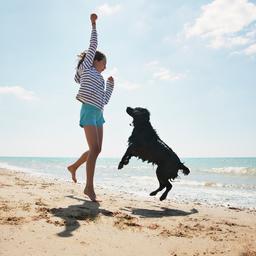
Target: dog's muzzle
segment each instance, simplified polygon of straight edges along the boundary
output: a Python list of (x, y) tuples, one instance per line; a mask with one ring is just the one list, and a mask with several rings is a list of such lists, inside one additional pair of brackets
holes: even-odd
[(129, 115), (132, 115), (134, 110), (135, 109), (130, 108), (132, 107), (128, 107), (127, 106), (126, 111)]

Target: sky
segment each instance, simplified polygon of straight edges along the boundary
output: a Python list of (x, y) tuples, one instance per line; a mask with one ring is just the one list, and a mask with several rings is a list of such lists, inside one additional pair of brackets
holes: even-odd
[(126, 107), (145, 107), (151, 112), (151, 122), (161, 139), (167, 143), (180, 157), (227, 157), (256, 156), (256, 1), (238, 0), (157, 1), (153, 0), (92, 1), (86, 0), (25, 0), (9, 0), (0, 3), (0, 132), (0, 156), (29, 156), (76, 157), (88, 149), (83, 129), (79, 127), (79, 116), (81, 104), (75, 99), (79, 86), (74, 81), (75, 68), (77, 63), (77, 54), (88, 48), (91, 28), (90, 23), (90, 13), (97, 12), (98, 49), (107, 55), (107, 69), (102, 73), (105, 78), (111, 75), (115, 78), (115, 88), (109, 103), (105, 106), (104, 113), (105, 118), (102, 157), (120, 157), (126, 150), (128, 138), (132, 132), (131, 119), (125, 112)]

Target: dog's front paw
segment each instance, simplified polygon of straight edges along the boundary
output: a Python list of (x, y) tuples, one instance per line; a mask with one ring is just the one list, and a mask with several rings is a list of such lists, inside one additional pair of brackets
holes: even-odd
[(118, 166), (118, 169), (122, 169), (123, 167), (123, 163), (121, 161)]

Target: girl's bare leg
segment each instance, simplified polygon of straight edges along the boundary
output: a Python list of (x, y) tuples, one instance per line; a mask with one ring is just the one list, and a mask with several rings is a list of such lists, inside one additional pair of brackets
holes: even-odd
[(83, 153), (77, 161), (71, 165), (66, 168), (70, 171), (70, 172), (72, 176), (72, 180), (76, 183), (77, 182), (76, 175), (76, 171), (81, 165), (87, 161), (89, 151), (85, 151), (87, 152)]
[(103, 126), (99, 126), (101, 127), (97, 127), (98, 141), (98, 145), (101, 152), (102, 147), (103, 137)]
[(94, 126), (85, 126), (84, 129), (89, 148), (89, 151), (87, 159), (86, 168), (86, 177), (87, 175), (85, 190), (84, 188), (84, 192), (92, 201), (96, 201), (96, 195), (94, 189), (94, 174), (96, 162), (98, 156), (101, 150), (100, 143), (99, 145), (99, 140), (103, 140), (99, 137), (101, 135), (99, 134), (98, 133), (98, 127)]

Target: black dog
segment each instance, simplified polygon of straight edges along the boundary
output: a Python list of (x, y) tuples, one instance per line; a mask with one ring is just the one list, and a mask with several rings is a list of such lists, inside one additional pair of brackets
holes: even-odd
[(161, 201), (166, 199), (168, 193), (171, 189), (172, 185), (168, 180), (174, 180), (178, 175), (178, 170), (182, 170), (185, 175), (188, 175), (190, 172), (188, 168), (181, 162), (179, 158), (174, 151), (160, 139), (156, 132), (153, 128), (149, 120), (150, 118), (150, 114), (148, 110), (143, 108), (134, 108), (127, 107), (126, 112), (133, 118), (133, 122), (134, 128), (132, 134), (128, 140), (128, 148), (121, 160), (119, 164), (118, 169), (122, 169), (123, 165), (127, 165), (129, 161), (132, 156), (138, 157), (144, 161), (147, 161), (157, 165), (156, 174), (160, 185), (158, 189), (150, 193), (150, 196), (154, 196), (160, 191), (166, 188), (165, 192), (164, 192), (160, 198)]

